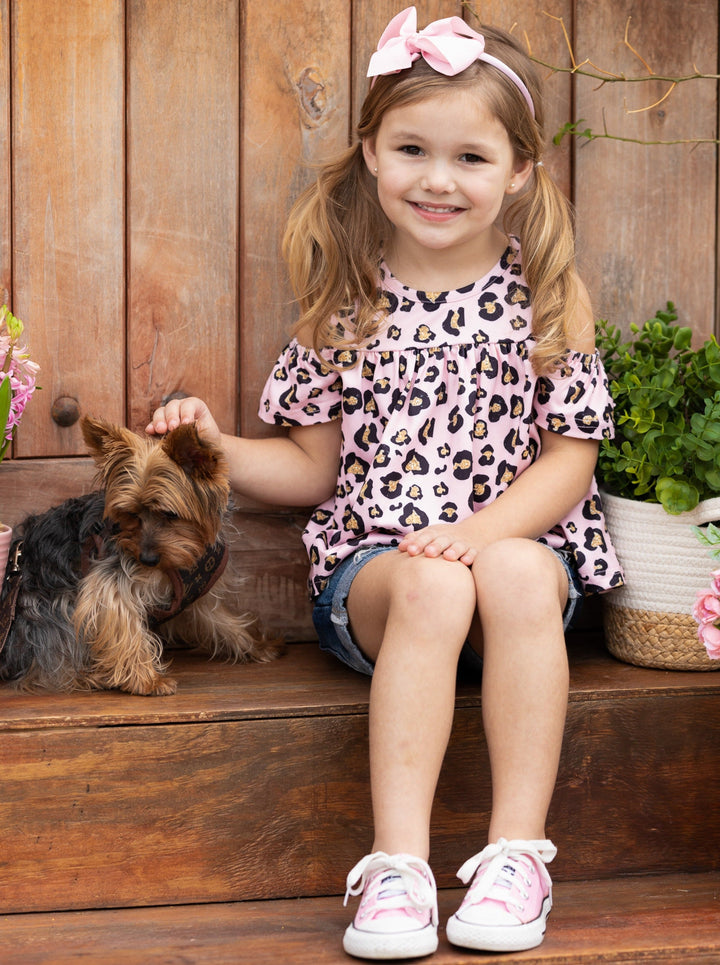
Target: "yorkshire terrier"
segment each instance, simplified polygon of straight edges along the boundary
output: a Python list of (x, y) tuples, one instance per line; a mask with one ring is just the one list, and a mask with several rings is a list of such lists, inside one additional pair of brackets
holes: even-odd
[(171, 695), (178, 683), (164, 673), (163, 646), (198, 646), (213, 655), (234, 661), (271, 661), (282, 648), (261, 633), (254, 615), (235, 612), (231, 604), (232, 587), (221, 579), (228, 552), (220, 536), (230, 496), (228, 468), (223, 450), (202, 439), (194, 425), (181, 425), (158, 442), (98, 419), (83, 418), (81, 425), (84, 439), (96, 464), (101, 491), (67, 501), (43, 514), (27, 517), (14, 541), (0, 607), (10, 628), (0, 656), (0, 679), (13, 680), (25, 691), (116, 689), (139, 695)]

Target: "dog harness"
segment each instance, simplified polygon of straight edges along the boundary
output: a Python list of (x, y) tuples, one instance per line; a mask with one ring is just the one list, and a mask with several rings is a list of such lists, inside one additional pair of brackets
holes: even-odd
[(165, 607), (158, 607), (149, 611), (151, 626), (157, 626), (174, 617), (209, 591), (222, 574), (227, 564), (229, 553), (228, 546), (219, 540), (214, 544), (207, 547), (205, 552), (192, 569), (186, 570), (177, 569), (166, 572), (172, 583), (174, 593), (172, 601)]
[[(209, 591), (222, 574), (227, 564), (229, 553), (228, 547), (221, 539), (214, 544), (207, 546), (203, 555), (190, 570), (175, 569), (164, 571), (170, 580), (173, 588), (173, 597), (167, 605), (153, 608), (148, 611), (149, 622), (152, 629), (176, 616)], [(81, 558), (81, 572), (83, 577), (87, 574), (93, 561), (106, 557), (108, 544), (113, 540), (115, 533), (114, 527), (106, 518), (96, 524), (84, 543)]]

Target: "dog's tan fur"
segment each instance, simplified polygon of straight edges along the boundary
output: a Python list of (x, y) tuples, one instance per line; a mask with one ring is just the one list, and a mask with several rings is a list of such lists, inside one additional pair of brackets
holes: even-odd
[[(229, 498), (228, 468), (223, 450), (204, 441), (193, 425), (182, 425), (159, 442), (101, 420), (84, 418), (82, 423), (83, 435), (98, 468), (99, 481), (104, 492), (104, 515), (111, 528), (111, 550), (93, 560), (86, 575), (67, 587), (65, 601), (53, 594), (53, 622), (60, 624), (59, 612), (64, 613), (72, 640), (58, 642), (57, 626), (42, 639), (30, 640), (37, 657), (41, 645), (57, 649), (48, 660), (33, 659), (31, 666), (12, 667), (12, 674), (24, 689), (119, 689), (137, 695), (168, 695), (176, 692), (177, 682), (166, 675), (162, 649), (165, 643), (198, 645), (212, 656), (235, 661), (270, 661), (282, 650), (277, 642), (265, 639), (253, 614), (236, 612), (231, 596), (233, 583), (221, 577), (205, 594), (155, 629), (148, 615), (173, 603), (174, 586), (169, 573), (192, 569), (219, 537)], [(12, 629), (19, 635), (43, 637), (29, 624)], [(19, 619), (33, 607), (33, 600), (21, 598)]]

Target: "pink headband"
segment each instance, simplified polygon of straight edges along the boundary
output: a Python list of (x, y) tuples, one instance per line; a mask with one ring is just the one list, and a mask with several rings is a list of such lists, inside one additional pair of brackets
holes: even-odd
[(424, 30), (417, 32), (417, 14), (415, 6), (411, 6), (402, 11), (391, 20), (380, 38), (376, 52), (371, 56), (367, 77), (397, 73), (408, 68), (421, 55), (432, 69), (447, 76), (453, 76), (463, 71), (477, 59), (489, 63), (511, 80), (522, 94), (533, 117), (535, 117), (534, 105), (529, 90), (517, 74), (500, 60), (486, 53), (484, 37), (468, 26), (463, 20), (456, 16), (431, 22)]

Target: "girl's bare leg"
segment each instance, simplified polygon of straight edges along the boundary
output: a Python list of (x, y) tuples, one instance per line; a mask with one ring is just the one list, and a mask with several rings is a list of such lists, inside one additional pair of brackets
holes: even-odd
[(567, 576), (560, 562), (547, 548), (530, 540), (510, 539), (492, 544), (481, 553), (473, 567), (482, 626), (484, 663), (482, 701), (484, 726), (490, 755), (494, 801), (488, 841), (495, 842), (500, 836), (507, 839), (544, 840), (545, 822), (556, 780), (567, 709), (568, 664), (561, 616), (567, 599)]
[(370, 697), (370, 763), (375, 836), (373, 851), (381, 850), (390, 854), (407, 853), (427, 860), (429, 853), (429, 828), (432, 803), (453, 720), (457, 662), (475, 611), (476, 593), (473, 576), (464, 564), (422, 557), (412, 557), (399, 553), (385, 553), (368, 562), (353, 582), (348, 600), (348, 612), (354, 637), (369, 658), (376, 661)]

